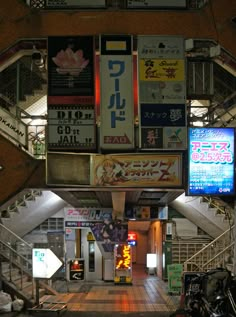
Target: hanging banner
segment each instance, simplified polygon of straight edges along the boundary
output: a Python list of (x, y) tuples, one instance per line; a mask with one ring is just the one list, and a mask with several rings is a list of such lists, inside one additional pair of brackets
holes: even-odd
[(48, 142), (47, 144), (48, 150), (62, 149), (79, 150), (92, 150), (96, 149), (96, 140), (95, 136), (96, 130), (95, 117), (95, 113), (94, 106), (88, 105), (48, 105)]
[(74, 36), (70, 37), (66, 36), (58, 36), (56, 37), (48, 37), (48, 100), (49, 104), (65, 104), (69, 103), (94, 104), (94, 56), (95, 52), (94, 45), (94, 40), (93, 36)]
[(132, 36), (110, 36), (100, 36), (100, 75), (101, 111), (100, 143), (101, 149), (134, 149), (134, 117), (133, 84), (133, 73), (132, 50)]
[(92, 162), (91, 185), (100, 186), (117, 186), (121, 187), (140, 186), (169, 187), (177, 187), (182, 185), (182, 154), (173, 154), (161, 153), (163, 154), (149, 155), (100, 155), (92, 157)]
[[(186, 102), (185, 63), (184, 40), (182, 37), (160, 36), (138, 36), (138, 64), (139, 72), (138, 76), (139, 80), (139, 123), (139, 147), (145, 149), (186, 149), (186, 130), (186, 117)], [(180, 127), (177, 132), (175, 129), (173, 136), (181, 133), (181, 137), (176, 138), (176, 143), (167, 141), (165, 128), (172, 129), (176, 126)]]

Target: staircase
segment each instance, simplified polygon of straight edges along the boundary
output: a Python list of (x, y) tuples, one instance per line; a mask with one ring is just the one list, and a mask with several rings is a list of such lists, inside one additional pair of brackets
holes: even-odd
[(1, 260), (0, 265), (0, 271), (1, 281), (3, 285), (4, 290), (13, 296), (23, 299), (26, 307), (32, 307), (38, 301), (37, 296), (41, 297), (46, 294), (50, 294), (57, 295), (57, 292), (53, 288), (48, 285), (46, 281), (42, 280), (39, 281), (39, 291), (36, 292), (36, 285), (32, 275), (32, 246), (19, 237), (14, 233), (5, 227), (4, 225), (0, 224), (0, 256)]
[(194, 223), (200, 228), (214, 239), (218, 237), (231, 227), (233, 221), (232, 214), (232, 208), (222, 201), (209, 199), (207, 197), (203, 197), (195, 196), (197, 197), (186, 196), (184, 192), (184, 194), (180, 195), (177, 199), (170, 204), (176, 210), (185, 217)]
[(66, 206), (66, 202), (51, 191), (29, 190), (28, 191), (24, 191), (16, 196), (14, 200), (7, 206), (6, 204), (2, 206), (0, 210), (1, 220), (2, 224), (6, 226), (10, 230), (20, 237), (22, 237), (31, 231), (36, 227), (49, 218), (57, 212)]
[(184, 263), (184, 271), (206, 271), (212, 268), (223, 267), (228, 269), (232, 272), (233, 266), (232, 268), (234, 256), (234, 226), (232, 226), (221, 235), (207, 245), (198, 252), (191, 257), (186, 261)]
[(214, 239), (202, 241), (199, 239), (190, 239), (187, 241), (172, 241), (172, 259), (174, 263), (184, 263), (184, 271), (206, 271), (212, 268), (221, 267), (225, 267), (232, 271), (233, 271), (234, 248), (234, 239), (233, 210), (229, 205), (219, 198), (207, 197), (192, 197), (182, 194), (170, 205), (208, 234), (208, 235)]

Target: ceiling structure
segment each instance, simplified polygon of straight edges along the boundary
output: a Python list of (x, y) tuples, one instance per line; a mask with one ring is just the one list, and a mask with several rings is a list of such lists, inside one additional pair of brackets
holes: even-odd
[[(77, 189), (68, 189), (60, 190), (62, 189), (55, 190), (54, 188), (53, 192), (63, 199), (69, 204), (76, 208), (89, 207), (93, 207), (97, 208), (101, 207), (105, 208), (109, 208), (113, 206), (112, 197), (112, 192), (116, 191), (115, 189), (111, 190), (100, 190), (92, 191), (88, 189), (82, 191)], [(118, 192), (125, 192), (125, 205), (130, 206), (165, 206), (169, 204), (185, 191), (181, 189), (167, 190), (154, 189), (150, 190), (146, 189), (140, 189), (131, 188), (127, 189), (122, 189)]]

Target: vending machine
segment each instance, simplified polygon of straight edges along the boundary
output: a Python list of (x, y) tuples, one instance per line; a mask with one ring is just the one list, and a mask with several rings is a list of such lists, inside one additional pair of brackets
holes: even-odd
[(132, 254), (131, 250), (132, 250), (131, 246), (127, 244), (116, 244), (114, 248), (114, 283), (117, 284), (132, 284)]

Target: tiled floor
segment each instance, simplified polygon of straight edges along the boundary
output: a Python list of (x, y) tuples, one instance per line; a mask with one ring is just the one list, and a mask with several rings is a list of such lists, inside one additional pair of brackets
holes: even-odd
[(145, 269), (142, 267), (135, 266), (133, 270), (133, 281), (132, 285), (116, 285), (112, 282), (105, 282), (101, 281), (93, 282), (74, 282), (58, 281), (53, 286), (61, 293), (56, 298), (51, 296), (45, 296), (40, 300), (53, 301), (67, 302), (67, 310), (81, 312), (122, 312), (126, 313), (135, 312), (174, 312), (179, 304), (180, 298), (179, 294), (170, 296), (168, 293), (167, 283), (161, 280), (155, 276), (146, 274)]

